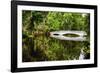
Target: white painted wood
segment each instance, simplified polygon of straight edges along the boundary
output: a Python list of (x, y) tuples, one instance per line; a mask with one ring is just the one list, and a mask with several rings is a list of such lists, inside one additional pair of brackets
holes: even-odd
[[(64, 31), (56, 31), (50, 32), (50, 37), (56, 38), (62, 40), (67, 40), (80, 41), (85, 41), (86, 39), (87, 38), (83, 36), (88, 34), (85, 33), (87, 32), (81, 31), (68, 31), (62, 30)], [(65, 34), (75, 34), (80, 36), (78, 37), (68, 37), (63, 35)], [(59, 35), (54, 35), (57, 34)]]

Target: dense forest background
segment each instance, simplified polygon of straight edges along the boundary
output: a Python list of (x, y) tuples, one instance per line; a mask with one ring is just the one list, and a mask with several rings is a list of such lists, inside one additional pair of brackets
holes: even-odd
[[(75, 60), (73, 59), (79, 60), (79, 56), (80, 56), (81, 49), (83, 49), (85, 56), (90, 55), (90, 25), (89, 21), (90, 15), (86, 13), (82, 13), (60, 12), (56, 12), (48, 11), (50, 12), (42, 11), (33, 11), (23, 10), (22, 13), (22, 61), (25, 62), (43, 61), (47, 61), (62, 60)], [(53, 38), (50, 37), (50, 32), (53, 31), (59, 31), (62, 30), (68, 30), (85, 31), (87, 33), (86, 40), (87, 41), (71, 41), (61, 40)], [(88, 58), (85, 59), (89, 59), (89, 56)]]

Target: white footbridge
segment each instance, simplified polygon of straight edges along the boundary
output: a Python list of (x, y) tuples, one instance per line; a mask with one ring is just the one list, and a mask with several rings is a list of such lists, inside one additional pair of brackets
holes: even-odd
[[(75, 31), (73, 30), (69, 31), (71, 30), (65, 31), (67, 30), (63, 30), (61, 31), (56, 31), (50, 32), (50, 37), (51, 37), (62, 40), (66, 40), (79, 41), (85, 41), (86, 39), (87, 38), (83, 36), (87, 35), (86, 32), (82, 31)], [(68, 37), (63, 35), (65, 34), (72, 34), (79, 35), (76, 37)]]

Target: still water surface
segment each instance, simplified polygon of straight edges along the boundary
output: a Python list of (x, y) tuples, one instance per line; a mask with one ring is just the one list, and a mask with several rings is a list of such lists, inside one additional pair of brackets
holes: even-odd
[[(35, 44), (34, 42), (35, 46), (33, 47), (38, 48), (42, 50), (44, 49), (49, 51), (46, 52), (46, 55), (50, 55), (49, 56), (50, 59), (44, 59), (47, 60), (75, 60), (75, 59), (79, 60), (83, 60), (85, 57), (85, 52), (83, 52), (83, 49), (85, 45), (84, 43), (86, 39), (86, 38), (82, 36), (86, 35), (86, 33), (82, 31), (66, 31), (68, 32), (64, 31), (53, 31), (55, 32), (50, 32), (50, 36), (42, 35), (37, 37), (36, 36), (34, 40)], [(65, 33), (76, 34), (80, 36), (78, 37), (67, 37), (62, 34), (67, 34)], [(55, 35), (54, 35), (52, 34), (57, 34)], [(60, 35), (56, 35), (58, 34)]]

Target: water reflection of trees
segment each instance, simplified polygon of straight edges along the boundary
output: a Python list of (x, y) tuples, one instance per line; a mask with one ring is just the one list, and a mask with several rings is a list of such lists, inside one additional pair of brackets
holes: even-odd
[[(53, 12), (47, 12), (31, 11), (23, 11), (22, 21), (23, 25), (22, 36), (23, 36), (22, 40), (22, 44), (23, 52), (22, 51), (23, 57), (23, 62), (38, 61), (44, 61), (61, 60), (68, 60), (79, 59), (80, 51), (83, 47), (84, 49), (85, 54), (89, 54), (90, 52), (90, 38), (89, 21), (89, 14), (87, 14), (83, 18), (81, 13), (69, 13)], [(89, 35), (85, 36), (87, 37), (87, 40), (85, 41), (80, 41), (82, 42), (76, 41), (64, 41), (49, 37), (49, 33), (50, 31), (54, 31), (56, 30), (80, 30), (84, 31)]]

